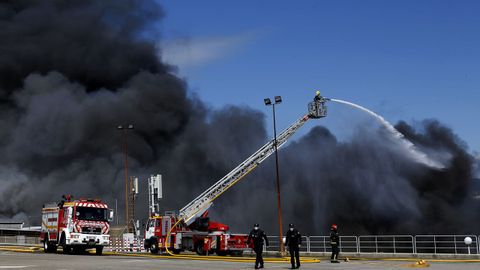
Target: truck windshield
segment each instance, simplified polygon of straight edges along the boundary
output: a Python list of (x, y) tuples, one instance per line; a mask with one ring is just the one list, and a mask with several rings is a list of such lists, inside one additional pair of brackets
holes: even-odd
[(100, 221), (107, 221), (108, 217), (107, 216), (107, 209), (102, 208), (82, 207), (77, 207), (76, 210), (76, 215), (77, 219), (81, 220)]

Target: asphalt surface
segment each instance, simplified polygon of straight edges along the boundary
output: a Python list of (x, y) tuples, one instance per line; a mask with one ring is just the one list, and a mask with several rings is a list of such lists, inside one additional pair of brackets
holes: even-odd
[[(175, 270), (179, 269), (186, 270), (211, 269), (253, 269), (253, 262), (238, 262), (199, 260), (180, 259), (169, 257), (171, 258), (123, 256), (111, 256), (107, 255), (99, 256), (86, 254), (82, 255), (48, 254), (36, 252), (30, 253), (4, 251), (0, 251), (0, 269), (50, 269), (54, 270), (95, 269), (162, 269)], [(344, 262), (337, 264), (333, 264), (328, 261), (322, 261), (319, 263), (304, 263), (300, 269), (320, 269), (324, 270), (337, 269), (353, 269), (357, 270), (384, 269), (404, 269), (414, 267), (414, 261), (374, 261), (354, 260), (356, 261)], [(453, 262), (455, 263), (433, 262), (426, 261), (430, 264), (427, 269), (451, 270), (462, 269), (468, 270), (471, 269), (480, 269), (480, 263)], [(265, 263), (265, 269), (289, 269), (290, 265), (288, 262), (280, 262), (270, 263)]]

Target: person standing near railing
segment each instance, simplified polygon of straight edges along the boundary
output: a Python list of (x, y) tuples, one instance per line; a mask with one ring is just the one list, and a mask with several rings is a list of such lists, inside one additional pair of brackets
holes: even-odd
[[(288, 248), (290, 253), (292, 270), (293, 269), (300, 268), (299, 247), (300, 249), (301, 243), (301, 235), (295, 227), (294, 229), (294, 224), (290, 223), (289, 225), (289, 229), (286, 234), (286, 245)], [(296, 264), (295, 262), (296, 259)]]
[(330, 239), (331, 249), (332, 247), (331, 263), (339, 263), (338, 259), (339, 251), (339, 238), (338, 229), (336, 224), (332, 224), (331, 226)]
[(264, 242), (265, 240), (265, 245), (267, 246), (269, 245), (267, 237), (264, 231), (259, 228), (259, 224), (254, 224), (254, 228), (253, 229), (250, 233), (247, 240), (247, 245), (251, 245), (253, 241), (253, 249), (256, 254), (255, 269), (264, 268), (264, 263), (262, 255)]

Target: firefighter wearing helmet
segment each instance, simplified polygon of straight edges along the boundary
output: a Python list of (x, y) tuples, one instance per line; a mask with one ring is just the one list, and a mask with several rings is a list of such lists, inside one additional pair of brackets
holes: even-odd
[(314, 98), (314, 101), (320, 101), (322, 99), (320, 91), (317, 90)]
[(259, 228), (259, 224), (254, 224), (254, 228), (253, 229), (250, 233), (247, 240), (247, 244), (251, 244), (252, 241), (253, 243), (253, 249), (256, 254), (255, 269), (264, 268), (264, 263), (262, 255), (264, 242), (265, 240), (265, 245), (268, 246), (268, 240), (266, 235), (264, 231)]
[(339, 251), (339, 236), (336, 224), (332, 224), (331, 227), (330, 238), (330, 242), (332, 250), (331, 261), (333, 263), (339, 263), (338, 259)]

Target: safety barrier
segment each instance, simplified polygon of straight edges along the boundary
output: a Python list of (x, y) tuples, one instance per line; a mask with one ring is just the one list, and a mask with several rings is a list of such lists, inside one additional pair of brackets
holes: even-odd
[(408, 253), (412, 254), (416, 253), (415, 250), (414, 237), (410, 235), (371, 235), (367, 236), (362, 236), (358, 237), (358, 253)]
[(41, 245), (39, 237), (30, 236), (18, 235), (11, 235), (9, 236), (5, 235), (1, 235), (3, 236), (0, 236), (0, 244), (19, 245), (28, 245), (26, 246), (33, 245)]
[(144, 248), (144, 240), (139, 238), (128, 239), (120, 238), (111, 238), (110, 240), (110, 244), (107, 248), (108, 251), (119, 252), (147, 252)]
[[(415, 243), (416, 253), (422, 253), (445, 254), (479, 254), (479, 248), (478, 237), (474, 235), (416, 235), (415, 238)], [(472, 241), (471, 245), (466, 245), (464, 241), (465, 237), (470, 237)]]
[[(340, 236), (339, 248), (341, 252), (362, 254), (363, 253), (410, 254), (480, 254), (480, 236), (472, 235), (418, 235), (414, 236), (408, 235), (363, 235), (361, 236)], [(302, 236), (302, 244), (300, 248), (300, 252), (315, 253), (330, 253), (331, 249), (329, 236)], [(139, 238), (128, 240), (121, 238), (111, 238), (110, 244), (105, 250), (119, 252), (145, 252), (143, 239)], [(41, 245), (39, 237), (20, 235), (0, 235), (0, 244), (13, 245)], [(268, 236), (270, 246), (264, 248), (265, 251), (279, 251), (279, 245), (278, 236)], [(471, 237), (471, 245), (466, 245), (464, 241), (466, 237)]]
[[(472, 235), (419, 235), (415, 236), (409, 235), (364, 235), (362, 236), (340, 236), (339, 248), (341, 252), (354, 253), (376, 253), (399, 254), (480, 254), (480, 244), (479, 242), (480, 236)], [(311, 253), (330, 253), (331, 249), (329, 236), (302, 236), (302, 242), (301, 251)], [(265, 251), (279, 251), (279, 245), (278, 236), (269, 236), (268, 238), (270, 243), (269, 247), (264, 248)], [(472, 241), (470, 245), (466, 245), (464, 241), (466, 237), (470, 237)]]

